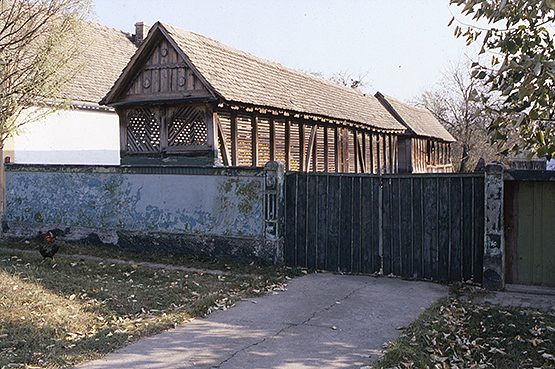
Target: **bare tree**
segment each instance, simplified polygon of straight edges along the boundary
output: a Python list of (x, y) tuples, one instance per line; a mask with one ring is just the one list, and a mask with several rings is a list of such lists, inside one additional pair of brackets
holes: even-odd
[(86, 62), (81, 59), (81, 47), (83, 47), (79, 33), (83, 19), (89, 16), (91, 12), (90, 0), (0, 0), (0, 150), (7, 138), (13, 135), (24, 125), (67, 105), (70, 98), (65, 87)]
[(482, 156), (487, 162), (497, 159), (496, 149), (488, 141), (488, 127), (493, 117), (486, 110), (482, 101), (478, 99), (479, 93), (484, 91), (483, 86), (479, 80), (472, 78), (470, 66), (460, 63), (453, 65), (446, 70), (441, 81), (432, 89), (424, 93), (417, 99), (417, 103), (430, 111), (457, 140), (453, 147), (453, 161), (456, 168), (458, 167), (461, 172), (471, 170)]
[(68, 106), (71, 97), (65, 87), (84, 65), (81, 51), (84, 44), (79, 36), (82, 20), (89, 16), (91, 12), (90, 0), (0, 0), (0, 215), (4, 213), (5, 194), (4, 165), (2, 151), (6, 140), (18, 132), (22, 126), (37, 120), (57, 110)]
[(348, 71), (340, 71), (333, 74), (329, 79), (334, 82), (356, 89), (360, 89), (371, 86), (367, 80), (369, 72), (354, 74)]

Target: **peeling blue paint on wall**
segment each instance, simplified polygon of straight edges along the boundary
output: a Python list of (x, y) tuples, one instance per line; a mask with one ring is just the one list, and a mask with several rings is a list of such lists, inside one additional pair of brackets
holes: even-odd
[(194, 234), (204, 234), (260, 238), (264, 236), (263, 177), (257, 176), (147, 174), (125, 174), (109, 172), (80, 172), (24, 171), (6, 171), (6, 206), (5, 221), (33, 222), (122, 230)]

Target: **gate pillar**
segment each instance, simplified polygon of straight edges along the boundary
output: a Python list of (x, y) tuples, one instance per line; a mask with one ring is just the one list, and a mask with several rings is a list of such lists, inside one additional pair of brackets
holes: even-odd
[(495, 290), (501, 290), (504, 288), (505, 252), (503, 217), (503, 167), (498, 164), (491, 164), (486, 167), (485, 190), (485, 236), (483, 266), (483, 284), (485, 288)]
[(264, 196), (265, 218), (265, 239), (267, 244), (270, 243), (275, 252), (275, 264), (284, 264), (284, 227), (283, 223), (284, 215), (284, 204), (283, 187), (285, 174), (283, 162), (270, 161), (265, 166), (265, 183)]

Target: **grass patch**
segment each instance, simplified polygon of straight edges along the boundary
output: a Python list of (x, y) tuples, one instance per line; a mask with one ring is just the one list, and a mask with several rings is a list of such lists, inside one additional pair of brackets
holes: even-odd
[[(93, 359), (147, 336), (161, 332), (196, 317), (204, 316), (216, 309), (225, 309), (241, 298), (263, 294), (268, 291), (282, 288), (287, 279), (299, 274), (299, 270), (232, 263), (187, 259), (171, 260), (175, 264), (204, 269), (220, 268), (227, 274), (219, 274), (151, 268), (143, 266), (87, 260), (83, 258), (57, 257), (54, 262), (49, 259), (43, 262), (38, 252), (28, 253), (7, 249), (7, 246), (34, 249), (34, 245), (16, 244), (0, 244), (0, 317), (0, 367), (40, 367), (57, 368), (76, 364), (85, 360)], [(120, 257), (133, 260), (162, 262), (154, 255), (135, 254), (102, 255), (106, 250), (67, 245), (63, 244), (59, 253), (71, 251), (94, 256)]]
[(379, 362), (375, 363), (374, 368), (531, 368), (555, 368), (555, 311), (545, 312), (540, 310), (472, 304), (456, 294), (448, 298), (444, 298), (421, 315), (398, 340), (388, 345), (385, 354)]

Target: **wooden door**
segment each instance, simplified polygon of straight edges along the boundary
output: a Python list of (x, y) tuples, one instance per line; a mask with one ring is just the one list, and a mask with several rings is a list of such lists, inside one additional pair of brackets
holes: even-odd
[(555, 286), (555, 183), (546, 181), (514, 181), (506, 182), (505, 213), (506, 257), (506, 283)]

